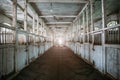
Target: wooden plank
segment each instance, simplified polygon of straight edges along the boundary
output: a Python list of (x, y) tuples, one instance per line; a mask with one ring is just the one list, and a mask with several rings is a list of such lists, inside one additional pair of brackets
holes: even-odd
[(55, 3), (87, 3), (89, 1), (87, 0), (28, 0), (28, 2), (41, 2), (42, 4), (42, 2)]
[(88, 4), (89, 3), (86, 3), (82, 10), (81, 10), (73, 22), (73, 23), (78, 19), (79, 19), (80, 16), (86, 8)]
[(14, 59), (14, 71), (17, 72), (17, 61), (16, 63), (17, 59), (16, 61), (16, 55), (18, 52), (18, 32), (17, 19), (17, 0), (13, 0), (13, 4), (12, 2), (13, 8), (13, 28), (14, 26), (16, 31), (15, 32), (15, 46)]
[(45, 23), (48, 24), (71, 24), (73, 22), (47, 22), (49, 23)]
[(32, 28), (32, 33), (35, 33), (35, 15), (33, 15), (33, 21), (32, 25), (33, 23)]
[[(105, 49), (105, 32), (103, 29), (102, 35), (102, 59), (103, 57), (102, 62), (102, 68), (104, 69), (102, 69), (104, 74), (105, 73), (107, 72), (106, 58)], [(101, 0), (102, 12), (102, 30), (103, 28), (104, 29), (106, 25), (105, 22), (106, 22), (105, 19), (105, 9), (104, 0)]]
[[(94, 27), (93, 18), (93, 0), (90, 0), (90, 4), (91, 16), (91, 30), (89, 31), (94, 31)], [(94, 49), (94, 35), (92, 35), (92, 49)]]
[(24, 30), (27, 31), (27, 0), (25, 0), (24, 3)]
[(39, 16), (42, 18), (52, 18), (56, 17), (63, 18), (76, 18), (78, 16), (72, 15), (48, 15), (46, 16)]
[(109, 47), (113, 48), (120, 49), (120, 45), (118, 44), (105, 44), (105, 47)]
[(37, 15), (37, 35), (39, 31), (39, 17)]

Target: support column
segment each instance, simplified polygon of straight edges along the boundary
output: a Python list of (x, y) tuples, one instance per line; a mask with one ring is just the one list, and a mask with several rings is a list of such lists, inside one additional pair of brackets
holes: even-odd
[(37, 35), (39, 32), (39, 16), (37, 16)]
[(86, 8), (86, 21), (87, 25), (86, 23), (87, 29), (87, 35), (88, 39), (87, 40), (89, 44), (89, 33), (88, 35), (89, 31), (89, 26), (88, 13), (88, 5)]
[(79, 20), (77, 20), (77, 29), (76, 33), (77, 37), (77, 55), (78, 53), (78, 34), (79, 36), (78, 32), (79, 34), (78, 30), (80, 30), (78, 28)]
[(31, 32), (35, 33), (35, 16), (33, 14), (33, 24), (32, 29), (33, 31)]
[(83, 11), (83, 45), (85, 42), (85, 13)]
[[(86, 23), (87, 27), (87, 42), (89, 43), (89, 19), (88, 16), (89, 16), (88, 13), (88, 6), (87, 4), (86, 11), (86, 19), (87, 25)], [(90, 44), (89, 44), (88, 45), (89, 49), (88, 53), (89, 57), (88, 61), (90, 62)]]
[[(102, 62), (103, 70), (102, 68), (103, 73), (106, 73), (106, 69), (107, 71), (106, 66), (106, 62), (105, 64), (106, 60), (105, 57), (106, 59), (105, 50), (105, 31), (103, 30), (102, 33), (102, 59), (103, 57)], [(101, 0), (102, 12), (102, 29), (103, 29), (107, 26), (106, 25), (105, 22), (106, 24), (105, 18), (106, 14), (105, 16), (105, 9), (104, 0)]]
[(77, 21), (77, 32), (76, 30), (77, 34), (77, 41), (78, 43), (78, 39), (79, 31), (79, 18)]
[[(118, 33), (119, 33), (119, 35), (118, 38), (119, 40), (118, 40), (119, 41), (118, 44), (120, 44), (120, 28), (118, 28)], [(120, 9), (118, 14), (118, 24), (120, 24)], [(119, 71), (120, 71), (120, 70)], [(120, 73), (120, 72), (119, 73)]]
[(43, 24), (41, 20), (41, 35), (43, 35), (42, 32), (43, 34), (42, 28), (43, 30)]
[(83, 51), (84, 55), (84, 60), (85, 58), (85, 12), (83, 10), (83, 43), (84, 53)]
[(120, 24), (120, 10), (119, 10), (118, 14), (117, 18), (118, 16), (118, 24)]
[[(94, 27), (93, 18), (93, 0), (90, 0), (90, 4), (91, 14), (91, 31), (90, 29), (91, 32), (94, 31)], [(94, 51), (94, 35), (92, 35), (92, 48)]]
[(41, 22), (41, 35), (43, 35), (43, 22)]
[(54, 38), (55, 40), (55, 35), (53, 31), (53, 47), (55, 44), (54, 40), (55, 42)]
[(13, 27), (15, 27), (15, 46), (14, 59), (14, 72), (17, 72), (17, 62), (16, 58), (18, 51), (18, 32), (17, 19), (17, 0), (13, 0)]
[(27, 0), (25, 0), (24, 3), (24, 30), (27, 31)]
[[(24, 30), (27, 32), (28, 32), (27, 23), (27, 0), (25, 0), (24, 3)], [(29, 36), (28, 38), (29, 34), (27, 33), (26, 34), (26, 65), (30, 64), (29, 63), (29, 53), (28, 48), (29, 44), (28, 46)]]
[(79, 25), (80, 23), (80, 45), (81, 45), (81, 18), (79, 22), (80, 22)]
[[(35, 15), (33, 13), (33, 17), (32, 28), (32, 33), (35, 34)], [(35, 45), (35, 35), (32, 35), (33, 39), (33, 45)], [(34, 52), (34, 47), (33, 50)]]
[(76, 55), (77, 53), (77, 29), (78, 21), (76, 21), (76, 27), (75, 34), (76, 38), (75, 42), (76, 50)]

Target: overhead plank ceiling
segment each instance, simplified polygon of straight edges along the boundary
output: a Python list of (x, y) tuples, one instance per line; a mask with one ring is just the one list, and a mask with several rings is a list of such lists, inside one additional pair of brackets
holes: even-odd
[[(69, 3), (55, 2), (50, 1), (52, 2), (48, 1), (50, 2), (41, 2), (41, 0), (34, 0), (36, 1), (32, 0), (34, 1), (30, 4), (33, 6), (37, 13), (39, 13), (40, 16), (45, 16), (43, 17), (42, 17), (45, 21), (46, 22), (72, 22), (73, 21), (75, 17), (70, 17), (73, 16), (78, 16), (76, 15), (80, 12), (84, 5), (84, 3), (70, 3), (72, 2)], [(45, 17), (46, 16), (54, 16), (52, 17)], [(64, 16), (62, 17), (56, 17), (58, 16)], [(67, 16), (69, 17), (64, 17)]]
[[(50, 26), (57, 27), (65, 27), (66, 25), (66, 29), (62, 28), (64, 29), (59, 31), (63, 31), (66, 30), (69, 25), (70, 27), (70, 25), (72, 22), (76, 17), (81, 10), (84, 6), (87, 1), (88, 0), (28, 0), (28, 1), (31, 5), (33, 8), (38, 14), (45, 22), (48, 26), (49, 28), (49, 26), (52, 27)], [(4, 10), (5, 14), (12, 17), (13, 16), (12, 13), (12, 1), (10, 0), (0, 0), (0, 11), (3, 13)], [(24, 21), (24, 14), (22, 10), (18, 7), (18, 9), (17, 14), (18, 12), (17, 18), (18, 16), (18, 21), (22, 21), (20, 22)], [(24, 11), (24, 0), (17, 0), (19, 5), (21, 6)], [(28, 15), (28, 22), (31, 26), (32, 24), (32, 20)], [(31, 12), (32, 8), (31, 10), (29, 6), (28, 9), (28, 13), (32, 15), (33, 15), (32, 10)], [(56, 28), (59, 29), (63, 29), (61, 28)]]
[(87, 0), (28, 0), (35, 10), (39, 15), (45, 22), (47, 25), (51, 27), (51, 26), (55, 27), (51, 29), (54, 29), (56, 27), (65, 27), (66, 25), (66, 28), (58, 28), (61, 29), (64, 29), (59, 31), (64, 31), (66, 30), (68, 26), (70, 26), (73, 21), (82, 9), (84, 6), (86, 2), (87, 4)]

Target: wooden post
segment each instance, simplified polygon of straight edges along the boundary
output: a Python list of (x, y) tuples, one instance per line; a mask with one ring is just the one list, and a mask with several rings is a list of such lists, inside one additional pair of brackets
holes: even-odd
[[(91, 32), (94, 31), (94, 27), (93, 18), (93, 0), (90, 0), (90, 4), (91, 14), (91, 31), (90, 29)], [(94, 35), (92, 35), (92, 48), (94, 51)]]
[(78, 21), (78, 42), (79, 42), (80, 30), (80, 18)]
[(17, 19), (17, 0), (13, 0), (13, 27), (15, 27), (15, 46), (14, 59), (14, 72), (17, 72), (17, 63), (16, 56), (18, 52), (18, 32)]
[(80, 23), (80, 44), (81, 44), (81, 18), (79, 22), (80, 22), (79, 25)]
[(42, 35), (42, 20), (41, 22), (40, 31), (40, 35)]
[(53, 30), (53, 47), (55, 44), (55, 35)]
[[(119, 35), (118, 35), (118, 44), (120, 44), (120, 28), (118, 28), (118, 33), (119, 33)], [(120, 24), (120, 9), (118, 14), (118, 24)], [(119, 71), (120, 71), (120, 70)], [(120, 72), (119, 73), (120, 73)]]
[[(105, 50), (105, 30), (102, 31), (102, 59), (103, 57), (102, 61), (103, 71), (103, 73), (106, 73), (106, 69), (107, 71), (106, 66), (106, 61), (105, 57), (106, 59)], [(102, 12), (102, 29), (104, 29), (106, 26), (105, 22), (106, 24), (105, 18), (106, 14), (105, 16), (105, 9), (104, 0), (101, 0)]]
[(31, 32), (35, 33), (35, 16), (33, 14), (33, 24), (32, 22), (33, 26), (32, 27), (33, 31)]
[[(24, 30), (27, 31), (28, 31), (27, 24), (27, 0), (25, 0), (24, 3)], [(29, 54), (28, 47), (29, 45), (28, 44), (28, 39), (29, 41), (28, 37), (29, 39), (28, 35), (30, 34), (26, 33), (26, 65), (30, 64), (29, 63)]]
[(85, 42), (85, 12), (83, 12), (83, 45)]
[[(86, 8), (86, 19), (87, 25), (86, 23), (87, 27), (87, 42), (89, 43), (89, 34), (88, 35), (89, 31), (89, 26), (88, 13), (88, 5)], [(89, 52), (89, 53), (88, 53), (89, 57), (88, 61), (90, 62), (90, 47), (90, 43), (89, 45), (88, 43), (89, 51), (87, 52)]]
[(75, 30), (75, 42), (76, 50), (75, 48), (76, 51), (75, 51), (77, 55), (77, 21), (76, 20), (75, 27), (76, 27)]
[(43, 35), (43, 22), (40, 23), (42, 24), (41, 27), (42, 25), (41, 30), (41, 35)]
[(27, 0), (25, 0), (24, 3), (24, 30), (27, 31)]
[(77, 25), (77, 32), (76, 30), (77, 34), (77, 41), (78, 43), (78, 39), (79, 31), (79, 20), (78, 18)]
[[(79, 43), (79, 20), (78, 18), (78, 22), (77, 31), (77, 43)], [(79, 55), (79, 50), (78, 52), (79, 48), (79, 44), (77, 47), (77, 51)]]
[(83, 10), (83, 43), (84, 53), (83, 51), (84, 55), (84, 59), (85, 57), (85, 12)]
[(88, 5), (86, 8), (86, 24), (87, 28), (86, 26), (87, 30), (87, 37), (88, 37), (87, 41), (89, 44), (89, 33), (88, 35), (89, 31), (89, 26), (88, 13)]
[(37, 16), (37, 35), (39, 32), (39, 16)]
[(120, 24), (120, 11), (119, 9), (118, 16), (118, 24)]

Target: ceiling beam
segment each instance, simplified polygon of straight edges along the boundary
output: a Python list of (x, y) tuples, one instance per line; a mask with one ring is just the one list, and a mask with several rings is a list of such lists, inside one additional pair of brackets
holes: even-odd
[(42, 18), (51, 18), (55, 17), (62, 18), (76, 18), (78, 16), (72, 15), (48, 15), (46, 16), (39, 16)]
[(50, 22), (46, 23), (47, 25), (54, 24), (71, 24), (73, 22)]
[(87, 3), (89, 1), (87, 0), (28, 0), (28, 2), (43, 2), (56, 3)]
[(82, 10), (81, 10), (77, 16), (73, 21), (73, 23), (77, 20), (86, 8), (88, 5), (88, 3), (86, 3)]
[(68, 24), (69, 25), (65, 24), (60, 24), (56, 25), (52, 24), (54, 25), (50, 24), (52, 25), (46, 25), (49, 27), (60, 27), (65, 28), (71, 26)]

